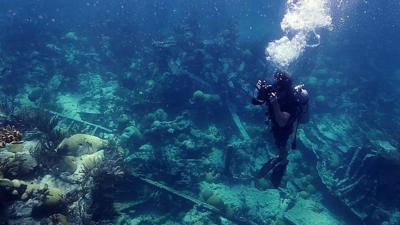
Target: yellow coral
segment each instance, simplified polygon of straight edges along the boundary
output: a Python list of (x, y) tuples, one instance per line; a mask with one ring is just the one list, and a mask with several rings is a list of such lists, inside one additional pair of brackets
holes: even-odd
[(103, 160), (104, 156), (104, 151), (99, 151), (92, 154), (84, 155), (81, 158), (83, 167), (90, 170), (94, 168)]
[(204, 91), (198, 90), (194, 92), (192, 97), (195, 102), (220, 102), (220, 96), (215, 94), (209, 94), (202, 92)]
[[(33, 182), (29, 183), (21, 180), (13, 179), (15, 180), (4, 179), (0, 179), (0, 185), (1, 187), (5, 187), (17, 195), (20, 195), (20, 199), (23, 200), (28, 200), (32, 195), (35, 191), (44, 189), (38, 184)], [(53, 187), (47, 187), (47, 184), (44, 188), (47, 190), (45, 198), (43, 202), (44, 206), (51, 207), (55, 207), (59, 206), (62, 202), (64, 196), (61, 190), (57, 188)], [(22, 194), (16, 190), (20, 188), (22, 184), (26, 186), (26, 188)]]
[(201, 197), (205, 200), (209, 199), (214, 193), (209, 189), (205, 189), (201, 194)]
[(32, 195), (35, 189), (36, 190), (40, 188), (41, 187), (37, 184), (32, 182), (30, 183), (28, 183), (21, 181), (21, 183), (27, 185), (25, 192), (21, 195), (21, 200), (28, 200)]
[(225, 205), (222, 199), (215, 194), (213, 195), (209, 198), (208, 198), (206, 202), (211, 205), (215, 207), (220, 210), (224, 210), (225, 209)]
[(9, 145), (5, 148), (7, 148), (7, 151), (11, 152), (16, 153), (24, 151), (24, 146), (21, 144), (12, 144), (14, 145)]
[(13, 182), (11, 180), (4, 178), (5, 179), (0, 179), (0, 187), (14, 187)]
[(107, 141), (104, 140), (95, 136), (84, 134), (76, 134), (72, 136), (63, 140), (60, 144), (56, 149), (56, 151), (70, 155), (76, 155), (78, 156), (84, 154), (88, 154), (96, 152), (103, 148), (107, 145)]
[(53, 215), (52, 214), (52, 218), (55, 220), (56, 224), (61, 225), (66, 225), (71, 224), (68, 221), (66, 216), (60, 213), (58, 213)]
[(24, 182), (20, 180), (16, 179), (13, 179), (12, 181), (13, 185), (15, 188), (19, 188), (23, 183), (24, 185)]
[(227, 204), (225, 207), (224, 213), (226, 217), (231, 218), (235, 215), (236, 212), (236, 208), (232, 205), (231, 204)]
[(46, 198), (44, 201), (44, 205), (50, 207), (56, 207), (60, 205), (62, 203), (63, 195), (62, 191), (60, 189), (51, 187), (52, 188), (48, 188), (48, 192), (47, 193)]
[(63, 162), (62, 162), (64, 166), (66, 171), (72, 173), (74, 173), (75, 172), (77, 168), (77, 164), (76, 161), (77, 161), (76, 157), (72, 156), (66, 156), (63, 158)]

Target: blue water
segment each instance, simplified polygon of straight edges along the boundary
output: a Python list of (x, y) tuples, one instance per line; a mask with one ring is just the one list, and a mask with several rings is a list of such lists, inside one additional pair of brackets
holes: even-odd
[[(280, 194), (289, 193), (296, 197), (303, 188), (296, 184), (295, 192), (289, 184), (309, 173), (313, 178), (309, 199), (322, 202), (324, 208), (343, 224), (399, 224), (399, 200), (397, 192), (400, 187), (400, 180), (388, 171), (374, 173), (375, 166), (389, 165), (398, 170), (400, 115), (399, 87), (400, 72), (400, 2), (395, 0), (371, 1), (362, 0), (346, 1), (333, 0), (327, 1), (332, 24), (312, 30), (306, 44), (311, 45), (319, 41), (319, 46), (307, 47), (284, 69), (266, 58), (265, 48), (270, 43), (286, 35), (291, 39), (299, 30), (282, 31), (281, 22), (288, 9), (286, 1), (247, 0), (116, 0), (112, 1), (48, 0), (0, 0), (0, 95), (14, 100), (16, 108), (33, 107), (54, 111), (81, 120), (100, 125), (113, 131), (97, 134), (105, 139), (114, 137), (121, 148), (128, 168), (138, 170), (146, 176), (200, 199), (205, 186), (216, 188), (219, 184), (226, 188), (253, 188), (254, 182), (248, 180), (268, 157), (276, 153), (271, 134), (265, 127), (265, 109), (249, 105), (255, 83), (260, 79), (270, 80), (272, 73), (278, 69), (285, 70), (292, 75), (295, 84), (304, 83), (310, 94), (311, 122), (300, 127), (300, 152), (293, 153), (288, 174)], [(335, 170), (350, 163), (346, 157), (352, 157), (353, 147), (362, 147), (379, 153), (378, 160), (356, 169), (355, 177), (366, 175), (360, 186), (368, 187), (378, 183), (372, 195), (367, 189), (358, 187), (344, 197), (353, 200), (360, 196), (371, 196), (355, 204), (355, 211), (327, 187), (318, 176), (321, 161), (332, 163), (328, 168), (339, 180), (341, 172)], [(145, 215), (168, 216), (167, 224), (193, 224), (183, 220), (192, 205), (167, 204), (168, 200), (153, 199), (153, 203), (138, 208), (136, 213), (127, 213), (124, 217), (144, 219)], [(268, 217), (264, 221), (242, 205), (239, 215), (260, 224), (292, 224), (288, 218), (279, 220), (277, 215)], [(223, 169), (227, 153), (231, 148), (236, 150), (232, 165), (233, 175), (247, 181), (224, 178)], [(149, 151), (156, 159), (131, 160), (137, 151)], [(246, 139), (234, 118), (238, 118), (251, 139)], [(134, 126), (141, 134), (135, 137), (126, 130)], [(130, 188), (127, 183), (120, 191), (125, 199)], [(208, 170), (218, 174), (213, 178), (207, 177)], [(212, 219), (198, 224), (220, 223)], [(387, 179), (391, 179), (390, 188), (384, 189)], [(161, 122), (161, 128), (155, 128), (154, 121)], [(109, 220), (116, 224), (116, 217), (109, 216)], [(218, 163), (211, 160), (222, 154)], [(134, 193), (138, 198), (149, 193)], [(123, 201), (117, 193), (114, 201)], [(198, 165), (188, 159), (203, 162)], [(85, 132), (77, 127), (75, 132)], [(119, 138), (128, 134), (128, 139)], [(76, 106), (72, 99), (78, 99)]]

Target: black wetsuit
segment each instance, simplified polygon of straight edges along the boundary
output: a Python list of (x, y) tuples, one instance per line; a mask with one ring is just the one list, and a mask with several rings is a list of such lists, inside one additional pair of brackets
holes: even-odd
[[(275, 116), (272, 105), (268, 100), (268, 93), (265, 91), (260, 91), (255, 99), (252, 100), (252, 104), (259, 105), (266, 103), (268, 104), (268, 115), (271, 121), (271, 130), (274, 137), (275, 143), (280, 150), (286, 151), (287, 142), (294, 129), (294, 123), (296, 120), (298, 113), (298, 104), (293, 92), (291, 88), (285, 95), (280, 96), (278, 92), (278, 98), (277, 100), (281, 111), (289, 113), (290, 117), (286, 125), (282, 127), (278, 125)], [(288, 162), (286, 158), (288, 152), (280, 152), (278, 157), (269, 159), (263, 166), (259, 171), (257, 175), (258, 178), (264, 177), (270, 174), (270, 180), (274, 187), (278, 187), (286, 170)]]
[(268, 93), (264, 92), (260, 92), (257, 97), (255, 101), (251, 101), (256, 105), (260, 105), (266, 103), (268, 104), (268, 110), (267, 114), (271, 121), (271, 130), (274, 136), (275, 144), (279, 147), (285, 147), (290, 136), (293, 131), (293, 125), (296, 119), (298, 111), (297, 102), (293, 92), (287, 92), (286, 96), (280, 97), (278, 94), (278, 103), (282, 112), (286, 112), (290, 114), (289, 120), (286, 126), (282, 127), (279, 126), (276, 120), (271, 103), (268, 102)]
[(273, 134), (275, 140), (275, 144), (279, 147), (283, 147), (287, 145), (287, 142), (289, 138), (293, 131), (293, 126), (296, 119), (297, 111), (298, 107), (297, 106), (297, 102), (294, 95), (291, 93), (289, 94), (283, 98), (278, 98), (278, 103), (282, 112), (286, 112), (290, 114), (290, 117), (286, 126), (280, 127), (275, 119), (275, 117), (272, 106), (269, 102), (268, 105), (268, 114), (272, 124), (271, 126), (271, 130)]

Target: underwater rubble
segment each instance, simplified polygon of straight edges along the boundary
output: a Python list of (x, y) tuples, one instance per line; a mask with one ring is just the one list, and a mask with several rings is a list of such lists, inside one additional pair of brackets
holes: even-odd
[[(25, 124), (21, 131), (23, 142), (7, 144), (0, 152), (0, 192), (2, 221), (7, 221), (6, 224), (85, 224), (89, 221), (101, 220), (106, 214), (111, 215), (109, 197), (105, 196), (107, 192), (113, 192), (118, 180), (122, 177), (124, 172), (118, 152), (111, 143), (97, 137), (85, 134), (77, 134), (61, 139), (55, 133), (59, 132), (56, 127), (57, 123), (52, 123), (49, 116), (31, 124)], [(19, 123), (21, 125), (30, 120), (25, 120)], [(12, 123), (11, 119), (3, 123)], [(42, 133), (46, 131), (52, 133)], [(19, 118), (28, 116), (24, 115)]]
[(393, 140), (389, 141), (382, 141), (389, 139), (385, 134), (377, 130), (373, 130), (366, 125), (358, 127), (353, 126), (354, 122), (351, 117), (344, 115), (340, 115), (333, 119), (326, 116), (314, 122), (319, 129), (311, 130), (302, 130), (299, 137), (304, 145), (304, 149), (311, 150), (317, 159), (317, 164), (316, 166), (320, 180), (330, 194), (339, 200), (349, 210), (357, 217), (361, 224), (376, 224), (380, 221), (387, 221), (386, 224), (395, 224), (399, 222), (395, 215), (399, 212), (393, 207), (398, 204), (400, 199), (394, 194), (399, 186), (400, 182), (398, 174), (399, 160), (397, 149), (390, 143), (397, 143)]
[[(316, 111), (311, 123), (300, 127), (298, 135), (300, 147), (290, 153), (288, 170), (281, 187), (275, 190), (267, 179), (254, 179), (255, 172), (275, 152), (273, 142), (264, 124), (263, 110), (253, 107), (249, 101), (253, 78), (264, 77), (268, 67), (253, 50), (239, 45), (236, 27), (231, 25), (212, 39), (202, 40), (193, 34), (193, 28), (184, 24), (176, 35), (152, 42), (126, 59), (124, 69), (113, 69), (118, 66), (109, 43), (111, 37), (102, 37), (99, 49), (83, 34), (71, 31), (59, 36), (53, 36), (41, 51), (28, 53), (26, 57), (35, 59), (32, 72), (14, 89), (3, 88), (1, 92), (14, 97), (1, 106), (0, 155), (0, 224), (171, 224), (204, 225), (219, 224), (326, 225), (353, 224), (399, 224), (400, 216), (398, 196), (393, 196), (400, 186), (398, 144), (394, 138), (358, 120), (363, 117), (347, 113), (354, 109), (360, 110), (367, 106), (362, 104), (356, 105), (348, 100), (357, 90), (347, 91), (345, 81), (330, 77), (329, 62), (321, 61), (318, 69), (302, 80), (316, 95), (312, 103)], [(0, 68), (6, 78), (12, 72)], [(328, 101), (329, 96), (342, 96)], [(10, 104), (14, 104), (17, 109), (11, 111)], [(343, 113), (328, 113), (327, 109)], [(340, 203), (328, 201), (332, 197)]]

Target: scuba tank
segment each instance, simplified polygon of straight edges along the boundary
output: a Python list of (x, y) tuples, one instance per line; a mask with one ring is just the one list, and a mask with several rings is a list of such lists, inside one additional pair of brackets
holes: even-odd
[(303, 84), (299, 85), (298, 85), (294, 88), (295, 90), (295, 94), (296, 100), (299, 106), (299, 114), (297, 119), (298, 121), (298, 123), (303, 124), (308, 122), (309, 120), (309, 103), (308, 105), (309, 99), (309, 95), (307, 90), (305, 89)]
[(297, 121), (295, 130), (295, 134), (291, 145), (292, 150), (297, 148), (297, 133), (298, 125), (301, 124), (307, 123), (309, 120), (309, 103), (308, 105), (309, 99), (309, 95), (307, 90), (305, 89), (303, 84), (299, 85), (297, 85), (294, 89), (294, 93), (298, 106), (298, 110)]

